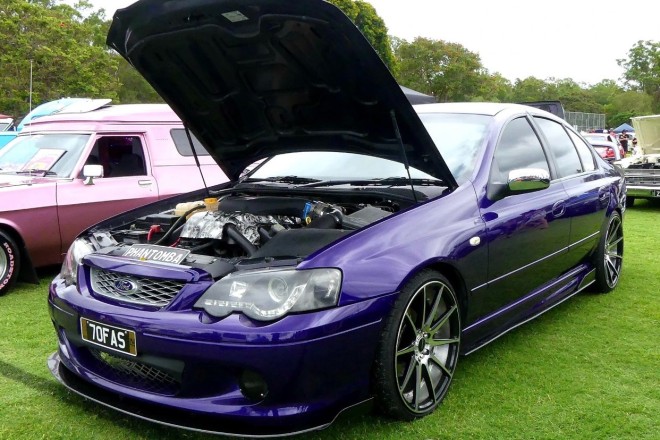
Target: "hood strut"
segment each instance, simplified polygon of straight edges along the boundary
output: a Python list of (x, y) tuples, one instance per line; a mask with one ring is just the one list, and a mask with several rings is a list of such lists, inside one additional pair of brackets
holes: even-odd
[(404, 145), (402, 140), (394, 109), (390, 110), (390, 114), (395, 135), (399, 144), (401, 148), (402, 156), (403, 163), (409, 180), (412, 193), (415, 203), (418, 203), (418, 201), (409, 169), (409, 164)]
[(184, 127), (187, 138), (189, 143), (198, 169), (200, 173), (205, 190), (206, 190), (207, 198), (211, 196), (210, 192), (205, 180), (198, 157), (194, 144), (192, 140), (188, 126), (187, 127), (187, 123)]

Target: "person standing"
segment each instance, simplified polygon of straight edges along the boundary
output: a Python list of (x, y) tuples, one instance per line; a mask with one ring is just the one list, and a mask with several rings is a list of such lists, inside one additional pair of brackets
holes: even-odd
[(626, 132), (625, 128), (619, 136), (619, 141), (623, 149), (625, 154), (627, 155), (628, 151), (628, 139), (627, 130)]

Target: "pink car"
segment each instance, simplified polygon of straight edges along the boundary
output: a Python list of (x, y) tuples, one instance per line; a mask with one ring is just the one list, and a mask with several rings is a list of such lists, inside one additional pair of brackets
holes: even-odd
[(191, 136), (201, 167), (197, 167), (189, 139), (179, 118), (167, 105), (159, 104), (106, 106), (92, 111), (43, 117), (34, 121), (21, 132), (19, 136), (0, 151), (0, 295), (6, 293), (17, 279), (37, 282), (35, 268), (62, 263), (63, 257), (74, 238), (86, 228), (110, 216), (166, 197), (225, 182), (227, 178), (199, 142)]

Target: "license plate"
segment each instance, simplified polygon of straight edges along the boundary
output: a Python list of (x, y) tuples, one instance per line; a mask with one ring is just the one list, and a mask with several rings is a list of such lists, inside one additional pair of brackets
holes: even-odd
[(141, 244), (134, 244), (126, 249), (122, 255), (126, 257), (142, 261), (152, 261), (165, 263), (180, 264), (187, 257), (191, 250), (161, 246)]
[(130, 330), (108, 325), (80, 317), (81, 329), (81, 333), (83, 340), (103, 347), (111, 350), (116, 351), (133, 356), (137, 355), (135, 332)]

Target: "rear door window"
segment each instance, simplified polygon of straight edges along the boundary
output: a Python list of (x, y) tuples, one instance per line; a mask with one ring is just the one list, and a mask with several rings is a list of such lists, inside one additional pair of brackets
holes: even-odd
[(565, 177), (581, 173), (583, 171), (581, 162), (576, 149), (562, 125), (554, 121), (539, 117), (534, 117), (535, 122), (537, 123), (548, 143), (549, 149), (555, 160), (559, 177)]
[(568, 132), (569, 136), (573, 142), (578, 152), (584, 171), (591, 171), (595, 170), (595, 164), (593, 155), (590, 146), (575, 133), (569, 129)]

